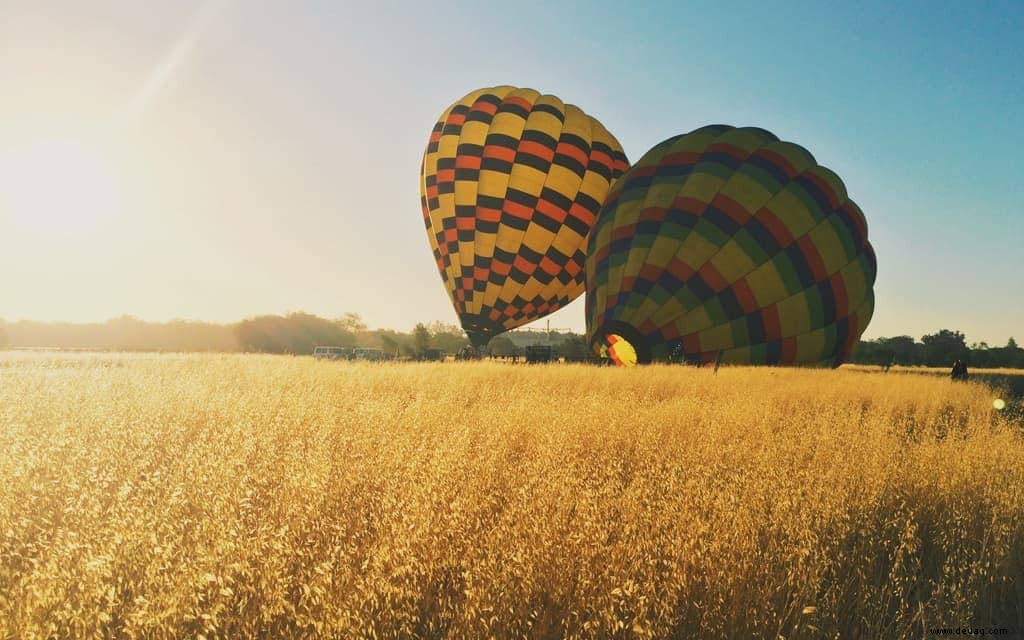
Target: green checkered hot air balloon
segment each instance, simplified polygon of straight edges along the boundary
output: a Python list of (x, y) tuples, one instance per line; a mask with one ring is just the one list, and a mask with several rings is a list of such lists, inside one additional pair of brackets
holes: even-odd
[(587, 337), (594, 350), (622, 363), (678, 360), (753, 364), (840, 363), (847, 359), (872, 316), (876, 263), (864, 216), (837, 175), (818, 164), (808, 151), (758, 128), (711, 125), (668, 139), (651, 149), (615, 184), (599, 214), (589, 238), (585, 264)]

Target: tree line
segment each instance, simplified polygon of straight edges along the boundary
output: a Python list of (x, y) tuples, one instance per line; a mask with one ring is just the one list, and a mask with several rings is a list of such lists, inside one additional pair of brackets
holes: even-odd
[(123, 316), (100, 323), (81, 323), (29, 321), (5, 322), (0, 318), (0, 348), (48, 348), (68, 350), (129, 351), (168, 351), (191, 352), (214, 351), (238, 351), (238, 344), (232, 332), (232, 326), (213, 323), (178, 320), (162, 323), (149, 323), (130, 316)]
[(384, 329), (369, 329), (358, 314), (349, 313), (339, 318), (329, 319), (302, 312), (283, 315), (263, 315), (228, 324), (176, 320), (168, 322), (147, 322), (131, 316), (125, 316), (100, 323), (53, 323), (33, 321), (0, 322), (0, 348), (48, 348), (70, 350), (202, 352), (256, 352), (282, 354), (311, 354), (315, 346), (330, 346), (379, 348), (394, 356), (415, 356), (432, 347), (454, 353), (470, 343), (457, 325), (438, 322), (417, 325), (410, 333)]
[(949, 367), (958, 359), (973, 367), (984, 368), (1024, 368), (1024, 349), (1020, 348), (1012, 336), (1003, 347), (993, 347), (984, 342), (974, 343), (968, 346), (966, 336), (959, 331), (943, 329), (933, 334), (927, 334), (917, 341), (911, 336), (901, 336), (861, 341), (855, 349), (850, 362), (860, 364)]
[[(440, 349), (452, 355), (470, 344), (458, 325), (441, 322), (419, 323), (409, 332), (369, 328), (358, 314), (350, 313), (331, 319), (301, 312), (284, 315), (263, 315), (228, 324), (175, 320), (164, 323), (147, 322), (127, 315), (102, 323), (51, 323), (32, 321), (0, 322), (0, 348), (45, 348), (113, 351), (232, 352), (254, 352), (303, 355), (311, 353), (316, 346), (366, 347), (382, 349), (390, 355), (400, 357), (416, 357), (428, 349)], [(856, 347), (850, 361), (857, 364), (922, 366), (950, 366), (956, 359), (981, 368), (1024, 368), (1024, 351), (1011, 336), (1005, 346), (991, 346), (983, 342), (968, 344), (965, 335), (959, 331), (944, 329), (916, 340), (908, 335), (861, 341)], [(495, 356), (522, 355), (525, 344), (540, 342), (552, 344), (560, 355), (570, 358), (584, 358), (591, 355), (583, 336), (569, 332), (547, 334), (511, 332), (493, 338), (487, 350)]]
[(351, 349), (357, 347), (378, 348), (394, 357), (414, 357), (422, 355), (427, 349), (440, 349), (452, 355), (470, 343), (459, 326), (442, 322), (418, 323), (409, 333), (386, 329), (369, 329), (358, 314), (350, 313), (339, 319), (327, 319), (304, 313), (293, 313), (286, 316), (267, 315), (244, 320), (234, 326), (233, 331), (241, 351), (289, 354), (310, 354), (316, 346), (338, 346)]

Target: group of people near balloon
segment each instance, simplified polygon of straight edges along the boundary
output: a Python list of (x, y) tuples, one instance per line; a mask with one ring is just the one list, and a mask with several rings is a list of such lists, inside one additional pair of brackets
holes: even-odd
[(595, 354), (622, 365), (678, 360), (696, 363), (784, 364), (843, 363), (871, 319), (876, 263), (864, 216), (835, 173), (819, 165), (807, 150), (759, 128), (710, 125), (664, 140), (631, 165), (614, 135), (577, 107), (531, 89), (504, 86), (475, 90), (447, 108), (434, 126), (422, 162), (420, 184), (423, 218), (434, 259), (462, 325), (474, 346), (482, 349), (495, 335), (541, 318), (585, 294), (587, 339)]

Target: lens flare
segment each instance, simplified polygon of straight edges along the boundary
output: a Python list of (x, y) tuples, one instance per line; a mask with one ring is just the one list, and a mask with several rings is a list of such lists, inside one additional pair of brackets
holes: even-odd
[(996, 399), (993, 403), (993, 407), (997, 410), (1002, 410), (1004, 409), (1006, 405), (1003, 399)]

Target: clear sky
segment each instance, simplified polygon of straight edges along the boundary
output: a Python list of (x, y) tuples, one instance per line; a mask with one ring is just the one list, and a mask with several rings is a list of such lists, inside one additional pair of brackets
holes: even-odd
[[(709, 123), (761, 126), (802, 145), (841, 176), (867, 217), (878, 259), (877, 308), (866, 337), (956, 329), (995, 345), (1024, 336), (1024, 2), (804, 3), (550, 2), (380, 3), (235, 1), (3, 0), (0, 4), (0, 318), (86, 321), (130, 314), (151, 320), (178, 318), (230, 321), (257, 314), (302, 310), (330, 317), (358, 311), (371, 326), (409, 330), (417, 321), (456, 320), (430, 255), (419, 208), (418, 166), (431, 126), (445, 106), (476, 87), (504, 84), (533, 87), (579, 105), (614, 132), (633, 161), (658, 141)], [(584, 327), (582, 299), (551, 317), (551, 327)]]

